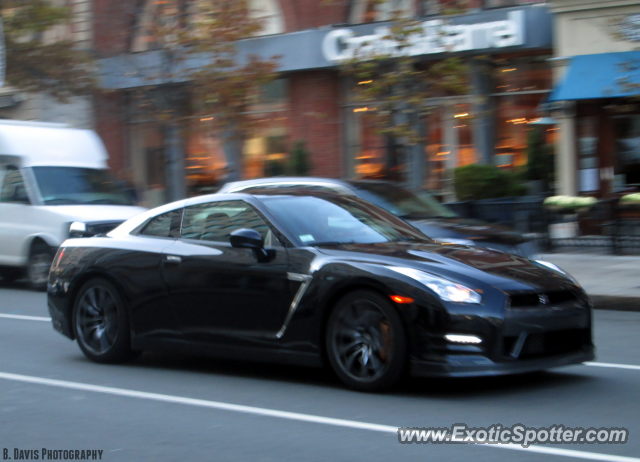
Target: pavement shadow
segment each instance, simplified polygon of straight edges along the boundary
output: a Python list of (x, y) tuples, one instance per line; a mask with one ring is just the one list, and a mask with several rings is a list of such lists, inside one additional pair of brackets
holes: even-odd
[[(408, 377), (395, 389), (384, 394), (392, 396), (423, 397), (450, 399), (515, 395), (531, 391), (536, 392), (581, 386), (590, 381), (598, 381), (597, 377), (580, 373), (578, 368), (568, 371), (546, 371), (515, 375), (472, 378), (422, 378)], [(328, 367), (318, 368), (262, 363), (168, 353), (147, 352), (130, 364), (128, 367), (170, 370), (181, 372), (222, 375), (234, 378), (243, 378), (304, 385), (349, 391)]]
[(32, 290), (29, 288), (26, 280), (21, 280), (9, 281), (4, 279), (0, 277), (0, 289), (4, 289), (19, 290), (31, 292)]
[(599, 378), (586, 374), (582, 374), (579, 369), (555, 369), (551, 370), (511, 375), (483, 377), (449, 378), (412, 378), (403, 383), (398, 392), (405, 396), (421, 396), (428, 395), (432, 397), (446, 398), (471, 397), (484, 397), (516, 395), (525, 392), (533, 391), (537, 392), (555, 390), (559, 388), (570, 388), (576, 386), (584, 386), (585, 382), (597, 381)]

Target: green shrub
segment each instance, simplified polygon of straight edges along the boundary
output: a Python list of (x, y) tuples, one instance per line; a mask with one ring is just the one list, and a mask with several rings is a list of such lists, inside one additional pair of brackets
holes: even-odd
[(527, 195), (527, 186), (521, 183), (517, 172), (512, 172), (490, 165), (471, 164), (463, 167), (459, 167), (454, 170), (454, 186), (458, 200), (477, 200)]

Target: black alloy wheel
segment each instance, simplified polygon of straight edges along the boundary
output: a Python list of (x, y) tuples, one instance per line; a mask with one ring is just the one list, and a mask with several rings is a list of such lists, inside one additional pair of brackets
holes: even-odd
[(130, 331), (127, 312), (121, 297), (116, 287), (108, 281), (101, 279), (95, 279), (88, 282), (81, 288), (75, 301), (73, 315), (73, 327), (75, 336), (82, 351), (89, 359), (101, 363), (116, 363), (125, 361), (134, 357), (130, 347)]
[(42, 242), (33, 245), (30, 253), (26, 272), (29, 286), (32, 290), (42, 291), (46, 290), (50, 268), (54, 257), (54, 255), (48, 245)]
[(356, 291), (342, 298), (331, 314), (328, 322), (326, 334), (326, 344), (328, 357), (334, 371), (343, 382), (352, 388), (365, 391), (381, 391), (393, 387), (402, 377), (406, 369), (407, 357), (407, 347), (403, 324), (394, 306), (382, 296), (370, 291)]

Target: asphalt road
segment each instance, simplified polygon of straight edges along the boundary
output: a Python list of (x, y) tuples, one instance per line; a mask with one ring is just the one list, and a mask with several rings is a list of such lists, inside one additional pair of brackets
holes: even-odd
[[(502, 378), (449, 380), (410, 379), (393, 393), (367, 394), (346, 390), (328, 371), (147, 353), (131, 364), (119, 366), (97, 365), (86, 360), (76, 345), (53, 330), (49, 322), (35, 319), (14, 319), (4, 315), (48, 318), (45, 295), (24, 290), (18, 284), (9, 286), (0, 282), (0, 450), (7, 448), (12, 458), (14, 449), (103, 449), (102, 460), (113, 461), (342, 461), (438, 460), (457, 461), (518, 461), (549, 462), (569, 460), (607, 460), (617, 462), (640, 461), (640, 368), (577, 366), (536, 374)], [(456, 422), (476, 426), (524, 424), (533, 428), (558, 424), (571, 427), (627, 427), (630, 441), (624, 445), (543, 445), (527, 450), (514, 450), (504, 446), (399, 444), (392, 427), (448, 427)], [(598, 347), (598, 363), (640, 366), (640, 313), (596, 311), (596, 343)]]

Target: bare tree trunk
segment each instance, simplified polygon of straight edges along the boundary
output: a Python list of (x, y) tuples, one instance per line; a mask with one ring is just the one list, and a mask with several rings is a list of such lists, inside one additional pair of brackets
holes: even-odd
[(170, 122), (165, 127), (165, 136), (166, 166), (166, 172), (168, 199), (171, 202), (186, 198), (187, 194), (186, 191), (184, 153), (183, 143), (180, 137), (178, 124), (174, 122)]
[(224, 141), (223, 143), (223, 147), (227, 164), (227, 175), (224, 182), (241, 181), (241, 166), (243, 142), (241, 138), (235, 133), (228, 131), (223, 136)]

